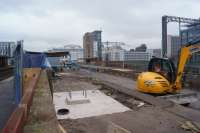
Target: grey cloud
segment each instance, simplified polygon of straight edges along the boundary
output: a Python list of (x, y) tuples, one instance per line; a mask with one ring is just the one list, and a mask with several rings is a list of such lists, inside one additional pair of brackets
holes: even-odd
[[(34, 43), (34, 42), (48, 48), (62, 44), (74, 43), (82, 45), (82, 37), (85, 31), (86, 32), (102, 28), (103, 32), (103, 40), (118, 41), (122, 41), (132, 45), (132, 48), (140, 44), (138, 43), (147, 43), (151, 48), (160, 47), (161, 39), (161, 19), (162, 15), (170, 15), (186, 17), (198, 18), (199, 16), (198, 12), (200, 11), (199, 7), (200, 1), (198, 0), (168, 0), (170, 1), (162, 0), (153, 0), (155, 1), (147, 0), (50, 0), (1, 0), (0, 5), (0, 19), (2, 20), (0, 23), (0, 39), (25, 39), (26, 47), (28, 49), (40, 50)], [(171, 33), (177, 33), (172, 27)]]

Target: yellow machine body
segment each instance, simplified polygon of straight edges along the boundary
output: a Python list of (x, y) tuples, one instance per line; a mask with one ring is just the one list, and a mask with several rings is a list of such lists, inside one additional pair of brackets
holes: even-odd
[(157, 73), (153, 72), (143, 72), (138, 76), (137, 85), (137, 89), (142, 92), (146, 93), (159, 94), (163, 94), (167, 93), (171, 91), (171, 87), (169, 81), (163, 76)]

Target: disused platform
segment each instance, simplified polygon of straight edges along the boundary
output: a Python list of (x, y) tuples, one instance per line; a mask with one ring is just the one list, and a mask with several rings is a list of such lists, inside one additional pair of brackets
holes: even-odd
[(60, 133), (60, 131), (54, 108), (53, 103), (52, 97), (46, 71), (42, 71), (34, 93), (35, 93), (33, 98), (32, 105), (30, 108), (30, 112), (28, 116), (28, 118), (26, 124), (24, 128), (24, 133), (40, 133), (38, 132), (45, 133)]

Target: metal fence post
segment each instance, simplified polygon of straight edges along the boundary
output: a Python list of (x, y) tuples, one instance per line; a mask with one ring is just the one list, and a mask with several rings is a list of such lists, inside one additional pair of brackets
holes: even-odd
[(14, 84), (15, 90), (15, 101), (17, 105), (20, 101), (22, 96), (22, 81), (23, 73), (22, 75), (23, 67), (23, 41), (19, 41), (18, 40), (16, 49), (14, 53), (15, 69), (15, 82), (14, 80), (15, 86)]

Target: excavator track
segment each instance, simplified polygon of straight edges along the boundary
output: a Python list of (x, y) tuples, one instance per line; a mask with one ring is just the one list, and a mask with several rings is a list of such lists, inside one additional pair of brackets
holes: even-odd
[(188, 89), (183, 89), (180, 93), (172, 94), (168, 94), (163, 96), (159, 96), (159, 97), (164, 99), (167, 100), (171, 101), (178, 104), (184, 105), (192, 103), (197, 101), (198, 100), (198, 96), (196, 92)]

